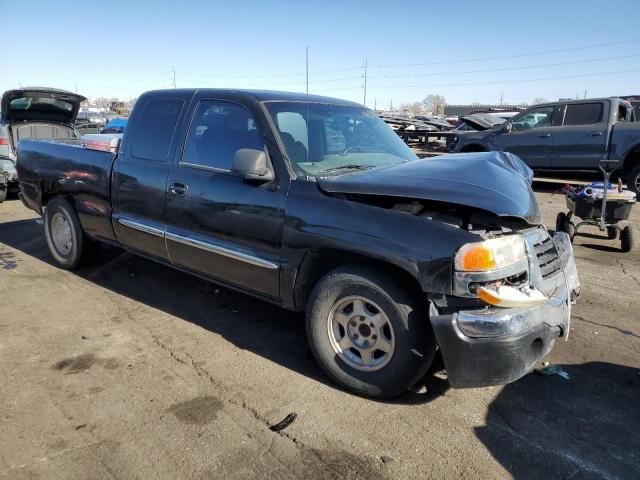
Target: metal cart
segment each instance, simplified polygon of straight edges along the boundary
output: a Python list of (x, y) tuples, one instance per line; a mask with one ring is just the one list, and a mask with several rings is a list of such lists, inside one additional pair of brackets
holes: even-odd
[[(616, 239), (620, 235), (621, 248), (622, 252), (628, 252), (635, 248), (635, 234), (633, 226), (629, 224), (622, 226), (618, 222), (626, 221), (636, 200), (623, 200), (613, 199), (607, 200), (607, 195), (610, 177), (620, 161), (601, 161), (600, 168), (604, 175), (603, 194), (603, 199), (598, 199), (591, 197), (582, 197), (572, 192), (566, 192), (566, 202), (569, 213), (559, 212), (556, 219), (556, 231), (566, 232), (572, 241), (580, 228), (587, 225), (598, 227), (601, 232), (607, 231), (607, 239)], [(575, 225), (571, 220), (574, 215), (582, 220)]]

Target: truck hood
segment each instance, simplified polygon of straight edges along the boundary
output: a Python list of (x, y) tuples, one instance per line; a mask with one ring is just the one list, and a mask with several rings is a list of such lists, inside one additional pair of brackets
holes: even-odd
[(86, 97), (68, 91), (39, 87), (27, 87), (22, 89), (9, 90), (4, 93), (0, 102), (0, 112), (4, 120), (10, 123), (17, 122), (39, 122), (71, 124), (75, 121), (81, 103)]
[(503, 124), (506, 120), (503, 118), (492, 115), (485, 114), (481, 113), (478, 113), (460, 117), (462, 121), (478, 131), (484, 131), (495, 127)]
[(350, 194), (377, 195), (437, 201), (468, 206), (491, 212), (499, 216), (519, 218), (534, 226), (541, 222), (540, 211), (531, 186), (532, 172), (517, 156), (504, 152), (479, 152), (443, 155), (436, 158), (415, 160), (390, 166), (355, 172), (334, 177), (322, 177), (317, 179), (319, 187), (325, 192)]

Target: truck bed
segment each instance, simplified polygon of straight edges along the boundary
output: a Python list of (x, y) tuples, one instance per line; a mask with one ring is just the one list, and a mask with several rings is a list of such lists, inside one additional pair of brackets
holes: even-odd
[(115, 159), (115, 154), (85, 148), (78, 142), (37, 141), (23, 140), (20, 144), (18, 159), (18, 169), (22, 187), (21, 198), (28, 207), (42, 213), (41, 205), (46, 204), (47, 198), (43, 198), (43, 191), (49, 198), (62, 192), (74, 201), (84, 230), (88, 235), (109, 240), (115, 239), (111, 222), (110, 186), (112, 165)]

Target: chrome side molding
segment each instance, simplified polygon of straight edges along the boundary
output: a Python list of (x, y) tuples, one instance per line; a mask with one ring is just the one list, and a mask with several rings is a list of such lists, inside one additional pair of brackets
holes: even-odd
[(141, 223), (121, 217), (117, 220), (120, 224), (133, 229), (156, 236), (164, 239), (165, 234), (164, 230), (160, 229)]
[(176, 234), (169, 232), (165, 232), (165, 238), (182, 244), (192, 246), (206, 251), (224, 256), (260, 267), (275, 270), (273, 269), (278, 269), (278, 265), (272, 262), (260, 258), (207, 242), (202, 241)]

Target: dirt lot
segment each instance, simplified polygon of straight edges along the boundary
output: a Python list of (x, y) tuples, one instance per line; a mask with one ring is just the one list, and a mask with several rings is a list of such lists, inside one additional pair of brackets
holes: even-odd
[[(576, 254), (584, 292), (574, 309), (570, 339), (558, 341), (548, 360), (564, 367), (571, 379), (531, 374), (509, 386), (452, 391), (440, 372), (428, 377), (426, 394), (409, 393), (392, 402), (376, 402), (345, 393), (327, 381), (313, 361), (306, 343), (300, 316), (114, 249), (105, 251), (97, 264), (74, 274), (54, 267), (35, 216), (14, 199), (0, 206), (0, 478), (22, 479), (275, 478), (640, 478), (640, 298), (640, 253), (621, 254), (618, 242), (608, 241), (593, 229), (576, 239)], [(563, 197), (537, 193), (549, 227), (563, 204)], [(293, 411), (298, 418), (279, 434), (268, 429)], [(640, 221), (640, 206), (633, 219)]]

